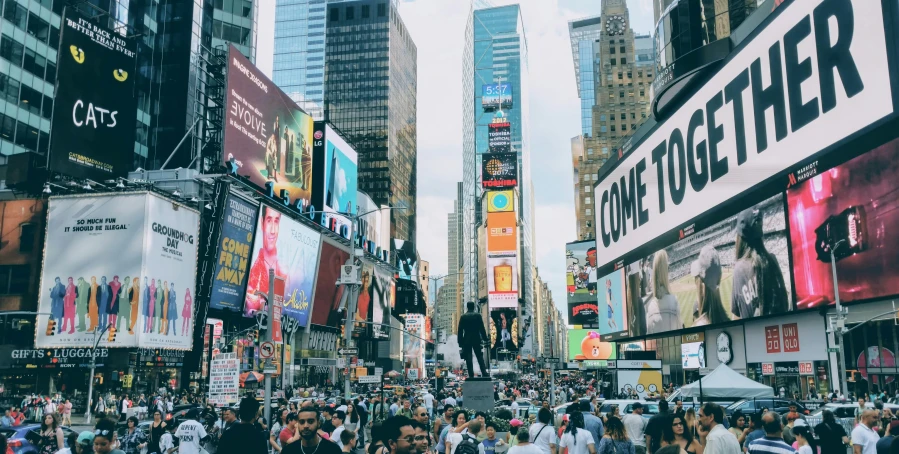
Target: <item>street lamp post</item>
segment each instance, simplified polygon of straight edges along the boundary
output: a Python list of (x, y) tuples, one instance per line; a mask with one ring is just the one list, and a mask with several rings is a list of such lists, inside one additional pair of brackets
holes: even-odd
[(837, 315), (837, 326), (835, 332), (836, 339), (840, 350), (837, 354), (837, 371), (840, 377), (842, 392), (848, 396), (848, 392), (845, 363), (845, 346), (843, 336), (844, 336), (845, 316), (840, 300), (836, 264), (835, 250), (847, 240), (843, 239), (833, 245), (830, 249), (832, 274), (835, 297), (835, 303)]
[(92, 396), (96, 362), (96, 349), (102, 338), (103, 333), (111, 326), (108, 324), (98, 333), (95, 329), (91, 350), (91, 362), (89, 380), (89, 385), (85, 415), (85, 423), (89, 425), (91, 422), (92, 413), (91, 412), (92, 402), (93, 394)]

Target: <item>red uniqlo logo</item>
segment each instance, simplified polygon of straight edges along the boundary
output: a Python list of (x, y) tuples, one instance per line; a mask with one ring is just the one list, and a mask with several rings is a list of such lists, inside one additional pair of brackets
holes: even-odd
[(812, 370), (813, 366), (812, 362), (799, 362), (799, 374), (802, 375), (813, 375)]
[(774, 373), (774, 364), (772, 363), (762, 363), (762, 374), (765, 375), (773, 375)]
[(777, 325), (765, 327), (766, 349), (768, 353), (780, 353), (781, 351), (780, 327)]
[(799, 340), (798, 327), (796, 323), (782, 325), (783, 341), (783, 346), (784, 352), (800, 352)]

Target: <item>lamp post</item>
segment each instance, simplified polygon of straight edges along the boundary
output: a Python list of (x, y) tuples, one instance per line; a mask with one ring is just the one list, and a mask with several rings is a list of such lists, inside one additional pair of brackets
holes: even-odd
[(840, 377), (842, 392), (848, 395), (848, 391), (845, 364), (845, 350), (844, 339), (845, 315), (840, 301), (836, 263), (835, 250), (847, 240), (843, 239), (833, 245), (830, 249), (832, 274), (835, 297), (835, 303), (837, 315), (837, 326), (835, 332), (836, 339), (840, 350), (837, 354), (837, 366)]
[(108, 324), (98, 333), (95, 329), (91, 350), (91, 363), (89, 379), (89, 386), (87, 400), (87, 407), (85, 413), (85, 423), (90, 426), (91, 423), (92, 412), (91, 414), (93, 385), (96, 365), (96, 349), (99, 343), (102, 339), (103, 333), (112, 325)]

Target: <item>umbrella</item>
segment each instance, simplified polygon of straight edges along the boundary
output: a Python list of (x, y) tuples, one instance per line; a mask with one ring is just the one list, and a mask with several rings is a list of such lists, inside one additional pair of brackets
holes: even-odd
[(395, 377), (401, 376), (401, 374), (395, 370), (388, 371), (385, 375), (392, 378)]
[(264, 377), (263, 375), (257, 372), (247, 372), (240, 375), (240, 383), (245, 385), (246, 384), (258, 383), (262, 381)]

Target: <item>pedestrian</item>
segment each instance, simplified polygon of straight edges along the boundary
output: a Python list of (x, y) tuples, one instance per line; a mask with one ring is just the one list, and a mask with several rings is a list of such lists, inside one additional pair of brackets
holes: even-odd
[(340, 445), (343, 453), (348, 454), (352, 453), (355, 449), (356, 443), (356, 432), (350, 429), (346, 429), (340, 433)]
[(495, 423), (491, 421), (486, 423), (486, 430), (487, 438), (481, 442), (481, 445), (485, 454), (496, 454), (497, 452), (501, 452), (505, 450), (504, 446), (506, 445), (505, 441), (496, 437), (496, 427)]
[(746, 436), (742, 445), (744, 453), (746, 452), (749, 444), (753, 441), (764, 437), (765, 435), (761, 418), (762, 414), (755, 413), (750, 415), (749, 433)]
[(674, 414), (670, 419), (671, 423), (665, 426), (662, 435), (661, 446), (676, 445), (680, 447), (686, 452), (694, 454), (703, 454), (704, 448), (692, 434), (686, 429), (686, 425), (684, 417), (678, 414)]
[(518, 431), (515, 439), (517, 443), (509, 449), (508, 454), (542, 454), (543, 452), (540, 448), (529, 442), (530, 436), (528, 429), (522, 428)]
[(256, 414), (260, 403), (251, 397), (244, 397), (240, 403), (239, 410), (240, 422), (235, 424), (223, 432), (219, 445), (217, 454), (262, 454), (267, 452), (266, 445), (266, 437), (254, 425)]
[(738, 410), (733, 415), (731, 419), (731, 427), (727, 429), (737, 438), (738, 442), (742, 446), (745, 439), (749, 432), (749, 428), (746, 423), (746, 416), (742, 412)]
[(746, 447), (748, 454), (780, 454), (793, 451), (792, 447), (783, 440), (783, 425), (780, 415), (775, 412), (769, 411), (762, 416), (762, 425), (765, 435), (763, 438), (759, 438), (750, 442)]
[(814, 427), (814, 432), (820, 441), (821, 454), (846, 454), (846, 447), (849, 443), (849, 437), (840, 423), (836, 421), (834, 413), (830, 410), (824, 410), (822, 413), (822, 422)]
[(297, 414), (290, 413), (285, 417), (286, 424), (280, 430), (278, 437), (278, 445), (281, 450), (300, 439), (300, 432), (297, 427), (299, 418)]
[(147, 446), (147, 437), (143, 430), (138, 429), (139, 420), (136, 417), (132, 416), (126, 420), (126, 428), (119, 440), (121, 449), (127, 454), (139, 454), (141, 450)]
[[(803, 424), (795, 426), (793, 433), (796, 439), (795, 446), (799, 454), (818, 454), (818, 447), (814, 437), (811, 432), (811, 428), (803, 423)], [(889, 454), (890, 446), (888, 442), (884, 454)], [(880, 452), (879, 445), (878, 447), (878, 453)]]
[(338, 444), (338, 445), (342, 450), (343, 446), (340, 441), (340, 433), (347, 429), (344, 425), (344, 423), (346, 420), (346, 414), (342, 411), (338, 410), (333, 413), (332, 419), (332, 423), (335, 428), (330, 435), (330, 440)]
[(159, 448), (162, 435), (165, 433), (167, 424), (163, 419), (162, 413), (158, 409), (153, 412), (153, 422), (151, 422), (149, 429), (149, 435), (148, 454), (159, 454), (160, 452)]
[(542, 408), (538, 411), (537, 418), (537, 422), (531, 425), (528, 430), (531, 435), (530, 442), (539, 448), (543, 454), (556, 454), (557, 441), (555, 432), (551, 426), (552, 418), (552, 412), (546, 409)]
[(54, 454), (65, 446), (64, 438), (64, 434), (60, 426), (56, 413), (51, 413), (43, 416), (40, 431), (40, 439), (38, 449), (39, 454)]
[(448, 435), (446, 439), (447, 449), (450, 454), (475, 454), (480, 452), (479, 443), (474, 435), (482, 430), (481, 421), (473, 420), (456, 426), (455, 430)]
[(877, 421), (878, 417), (877, 412), (872, 409), (865, 409), (859, 417), (859, 423), (851, 432), (851, 439), (854, 454), (877, 454), (876, 446), (877, 442), (880, 438), (876, 431), (873, 429)]
[(894, 440), (899, 433), (899, 421), (893, 421), (887, 428), (886, 435), (879, 440), (876, 444), (877, 454), (889, 454), (891, 445)]
[[(425, 454), (429, 452), (430, 444), (430, 437), (427, 428), (427, 426), (416, 419), (411, 422), (414, 432), (414, 440), (415, 450), (417, 454)], [(419, 408), (427, 414), (423, 407)]]
[(628, 435), (626, 429), (620, 419), (614, 417), (609, 419), (603, 436), (596, 451), (597, 454), (635, 454), (636, 450), (634, 445)]
[(12, 427), (14, 422), (14, 421), (11, 415), (11, 411), (9, 409), (5, 410), (3, 415), (0, 419), (0, 427)]
[(570, 416), (568, 424), (560, 440), (559, 447), (566, 449), (569, 454), (596, 454), (596, 443), (589, 431), (586, 430), (582, 413), (575, 412)]
[(701, 430), (706, 434), (706, 440), (704, 454), (734, 454), (740, 452), (740, 446), (735, 436), (724, 428), (724, 411), (720, 406), (714, 403), (706, 403), (700, 409), (698, 419)]
[(116, 447), (118, 443), (116, 429), (116, 421), (108, 418), (102, 418), (96, 422), (93, 441), (93, 450), (94, 454), (124, 454), (124, 451)]
[(646, 426), (645, 431), (646, 447), (650, 453), (655, 453), (661, 445), (661, 438), (665, 426), (670, 425), (670, 416), (668, 413), (668, 402), (664, 400), (661, 400), (658, 405), (659, 409), (658, 414), (652, 416)]
[(443, 442), (445, 437), (445, 430), (453, 425), (454, 405), (445, 405), (443, 408), (443, 415), (435, 421), (433, 432), (435, 440), (437, 440), (436, 447), (437, 453), (444, 454), (445, 446)]
[(629, 437), (634, 445), (636, 454), (646, 454), (645, 430), (647, 426), (647, 421), (642, 417), (644, 409), (642, 403), (637, 402), (632, 405), (632, 409), (631, 413), (625, 416), (622, 421), (627, 431)]
[(186, 415), (186, 420), (179, 424), (174, 432), (174, 438), (178, 440), (178, 447), (176, 449), (179, 454), (203, 454), (202, 443), (207, 442), (210, 438), (203, 425), (198, 421), (200, 418), (200, 410), (195, 408), (188, 411)]
[(284, 447), (282, 453), (287, 454), (339, 454), (343, 451), (337, 444), (325, 439), (321, 438), (321, 416), (318, 410), (314, 407), (301, 407), (297, 415), (297, 428), (300, 435), (299, 442), (292, 443)]
[(166, 426), (166, 429), (162, 435), (160, 439), (159, 446), (159, 452), (162, 454), (171, 454), (177, 449), (175, 446), (173, 433), (175, 429), (174, 423), (170, 425)]
[(590, 412), (590, 405), (589, 401), (582, 401), (578, 404), (580, 410), (583, 415), (585, 423), (585, 427), (591, 434), (594, 440), (594, 441), (601, 440), (604, 434), (604, 428), (602, 420)]

